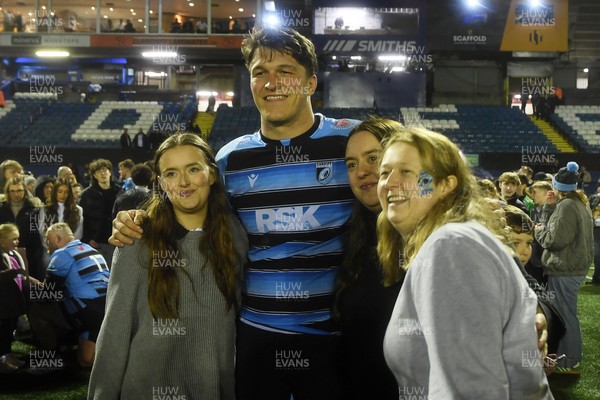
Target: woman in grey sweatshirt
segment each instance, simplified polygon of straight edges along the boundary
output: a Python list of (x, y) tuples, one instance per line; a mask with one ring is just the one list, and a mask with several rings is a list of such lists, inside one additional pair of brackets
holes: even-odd
[(206, 143), (196, 135), (181, 134), (170, 137), (156, 152), (154, 166), (158, 189), (146, 206), (149, 221), (144, 227), (143, 239), (132, 246), (116, 250), (108, 288), (106, 313), (98, 340), (96, 358), (90, 381), (88, 399), (144, 399), (161, 398), (234, 400), (234, 340), (235, 317), (238, 304), (240, 271), (247, 250), (246, 235), (231, 215), (212, 152)]
[(532, 321), (536, 312), (537, 300), (514, 261), (505, 243), (496, 236), (501, 234), (494, 218), (478, 196), (475, 181), (456, 146), (443, 135), (417, 128), (408, 128), (386, 141), (381, 157), (378, 195), (382, 208), (378, 223), (379, 239), (378, 250), (384, 270), (402, 267), (408, 270), (384, 338), (384, 355), (399, 385), (399, 399), (426, 399), (430, 400), (467, 399), (553, 399), (543, 368), (543, 354), (538, 350), (536, 330)]

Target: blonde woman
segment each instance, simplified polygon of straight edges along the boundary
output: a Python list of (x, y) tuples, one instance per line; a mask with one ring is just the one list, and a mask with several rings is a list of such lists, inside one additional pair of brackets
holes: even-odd
[(378, 252), (386, 274), (403, 267), (407, 272), (384, 339), (384, 352), (386, 360), (398, 382), (400, 396), (417, 396), (445, 399), (553, 399), (543, 369), (542, 353), (538, 350), (536, 330), (533, 322), (537, 300), (515, 263), (505, 244), (497, 236), (500, 232), (496, 219), (479, 197), (476, 183), (456, 146), (444, 136), (424, 129), (410, 128), (392, 136), (384, 145), (379, 170), (378, 196), (383, 208), (378, 220), (379, 239)]

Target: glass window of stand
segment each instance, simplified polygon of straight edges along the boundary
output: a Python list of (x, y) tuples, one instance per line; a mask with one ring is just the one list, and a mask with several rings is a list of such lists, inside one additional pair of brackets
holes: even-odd
[[(241, 34), (249, 31), (254, 26), (256, 15), (256, 0), (222, 1), (212, 1), (211, 18), (208, 22), (208, 4), (206, 0), (148, 0), (148, 14), (146, 14), (146, 0), (49, 0), (5, 0), (0, 3), (0, 31), (5, 32), (84, 33), (174, 33), (189, 34), (226, 33)], [(162, 4), (162, 17), (159, 23), (159, 16)]]

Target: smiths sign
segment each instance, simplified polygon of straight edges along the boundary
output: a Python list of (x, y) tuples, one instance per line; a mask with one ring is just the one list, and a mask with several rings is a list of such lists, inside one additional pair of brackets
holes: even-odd
[(331, 39), (326, 41), (321, 51), (327, 53), (338, 53), (342, 52), (363, 53), (413, 53), (417, 47), (417, 41), (395, 40), (353, 40)]

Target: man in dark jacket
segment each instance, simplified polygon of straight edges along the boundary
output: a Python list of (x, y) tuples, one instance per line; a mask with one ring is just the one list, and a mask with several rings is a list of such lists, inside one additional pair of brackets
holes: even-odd
[(79, 205), (83, 208), (83, 212), (84, 220), (82, 241), (89, 244), (100, 252), (104, 257), (109, 265), (111, 265), (112, 257), (114, 246), (108, 244), (108, 239), (111, 234), (112, 209), (117, 196), (122, 192), (121, 188), (112, 181), (112, 165), (110, 161), (105, 159), (96, 159), (90, 163), (89, 169), (92, 182), (81, 194)]
[(120, 138), (120, 142), (121, 148), (125, 148), (124, 149), (133, 147), (132, 146), (132, 142), (131, 138), (128, 133), (128, 129), (126, 128), (124, 128), (123, 132)]
[(133, 148), (148, 148), (149, 146), (148, 138), (146, 134), (144, 132), (142, 128), (141, 127), (134, 137), (132, 144)]

